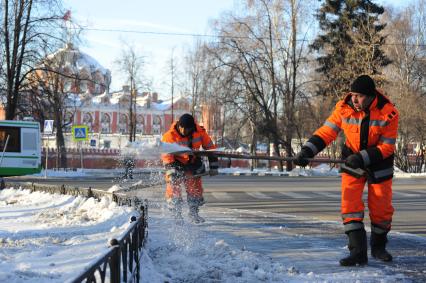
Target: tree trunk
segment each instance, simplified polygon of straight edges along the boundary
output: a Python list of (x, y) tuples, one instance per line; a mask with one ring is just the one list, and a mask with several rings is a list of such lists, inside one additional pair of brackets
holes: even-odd
[[(56, 136), (57, 156), (57, 163), (58, 161), (57, 167), (62, 168), (66, 168), (67, 166), (67, 158), (66, 154), (65, 141), (63, 131), (61, 126), (60, 126), (56, 128)], [(56, 125), (61, 125), (61, 119), (56, 118), (55, 121), (56, 121)]]
[(57, 146), (58, 156), (58, 163), (59, 161), (58, 167), (63, 168), (67, 168), (67, 159), (66, 152), (65, 141), (63, 133), (61, 128), (59, 128), (56, 133), (56, 137), (57, 143), (56, 141)]
[[(252, 155), (256, 155), (256, 151), (257, 135), (255, 126), (252, 122), (251, 124), (250, 122), (252, 130), (251, 134), (251, 138), (250, 153)], [(252, 172), (254, 168), (257, 167), (256, 160), (252, 159), (251, 161), (250, 159), (250, 169)]]
[[(292, 157), (293, 155), (291, 144), (292, 138), (292, 133), (289, 131), (288, 130), (286, 137), (286, 142), (285, 149), (287, 157)], [(286, 169), (287, 171), (291, 171), (293, 168), (293, 162), (291, 161), (287, 161), (286, 164)]]
[[(280, 154), (279, 145), (280, 144), (278, 140), (275, 137), (274, 141), (273, 146), (274, 144), (274, 152), (279, 158)], [(279, 161), (278, 164), (278, 168), (279, 172), (283, 172), (283, 161)]]

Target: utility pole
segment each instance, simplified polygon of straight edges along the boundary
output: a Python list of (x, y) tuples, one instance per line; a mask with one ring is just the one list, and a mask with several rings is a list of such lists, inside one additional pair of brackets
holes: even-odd
[(133, 94), (132, 96), (134, 100), (133, 105), (133, 118), (132, 116), (133, 122), (133, 134), (132, 132), (133, 137), (133, 141), (136, 141), (136, 137), (137, 121), (137, 107), (136, 103), (137, 99), (137, 93), (136, 86), (134, 86), (133, 90)]
[(170, 65), (171, 71), (171, 114), (172, 118), (171, 119), (171, 123), (175, 122), (174, 121), (174, 47), (172, 50)]

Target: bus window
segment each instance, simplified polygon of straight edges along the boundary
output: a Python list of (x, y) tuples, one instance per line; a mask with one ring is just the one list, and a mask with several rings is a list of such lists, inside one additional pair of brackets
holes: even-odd
[(3, 152), (6, 144), (7, 137), (9, 136), (9, 138), (6, 149), (6, 152), (20, 152), (21, 150), (20, 129), (21, 128), (15, 127), (4, 127), (0, 126), (0, 151)]
[(22, 150), (25, 151), (36, 151), (38, 146), (37, 140), (38, 134), (37, 136), (37, 132), (32, 129), (31, 130), (33, 131), (22, 131)]

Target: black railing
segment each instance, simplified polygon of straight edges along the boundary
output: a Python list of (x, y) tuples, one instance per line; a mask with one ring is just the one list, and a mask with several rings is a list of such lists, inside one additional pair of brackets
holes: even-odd
[(67, 282), (75, 283), (86, 282), (84, 283), (105, 282), (117, 283), (124, 282), (140, 282), (141, 275), (140, 268), (140, 263), (142, 252), (148, 233), (148, 209), (147, 200), (143, 200), (136, 197), (129, 197), (125, 194), (120, 192), (109, 192), (88, 188), (71, 188), (64, 185), (60, 186), (50, 185), (37, 185), (33, 183), (21, 183), (19, 188), (35, 191), (43, 191), (43, 192), (64, 194), (76, 196), (91, 197), (98, 199), (105, 196), (111, 196), (112, 200), (122, 206), (126, 205), (136, 207), (140, 214), (140, 217), (132, 216), (130, 220), (131, 224), (123, 234), (117, 239), (113, 239), (109, 240), (109, 246), (107, 251), (88, 265), (85, 270), (74, 279)]
[(111, 239), (109, 242), (110, 248), (106, 253), (90, 264), (90, 266), (87, 270), (83, 272), (70, 282), (74, 283), (87, 282), (109, 282), (113, 283), (128, 282), (140, 282), (141, 275), (140, 268), (140, 262), (142, 253), (142, 249), (147, 238), (147, 213), (146, 206), (140, 206), (141, 216), (137, 219), (134, 215), (131, 219), (131, 224), (124, 234), (119, 239)]

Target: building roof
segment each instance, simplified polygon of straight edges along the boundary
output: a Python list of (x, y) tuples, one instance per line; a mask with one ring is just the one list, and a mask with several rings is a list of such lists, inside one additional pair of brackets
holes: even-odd
[(47, 59), (51, 61), (56, 61), (68, 68), (74, 73), (79, 73), (85, 71), (90, 74), (96, 73), (98, 72), (110, 78), (111, 74), (109, 69), (105, 68), (95, 59), (89, 55), (81, 51), (71, 43), (67, 43), (65, 47), (59, 49), (55, 52), (47, 56)]

